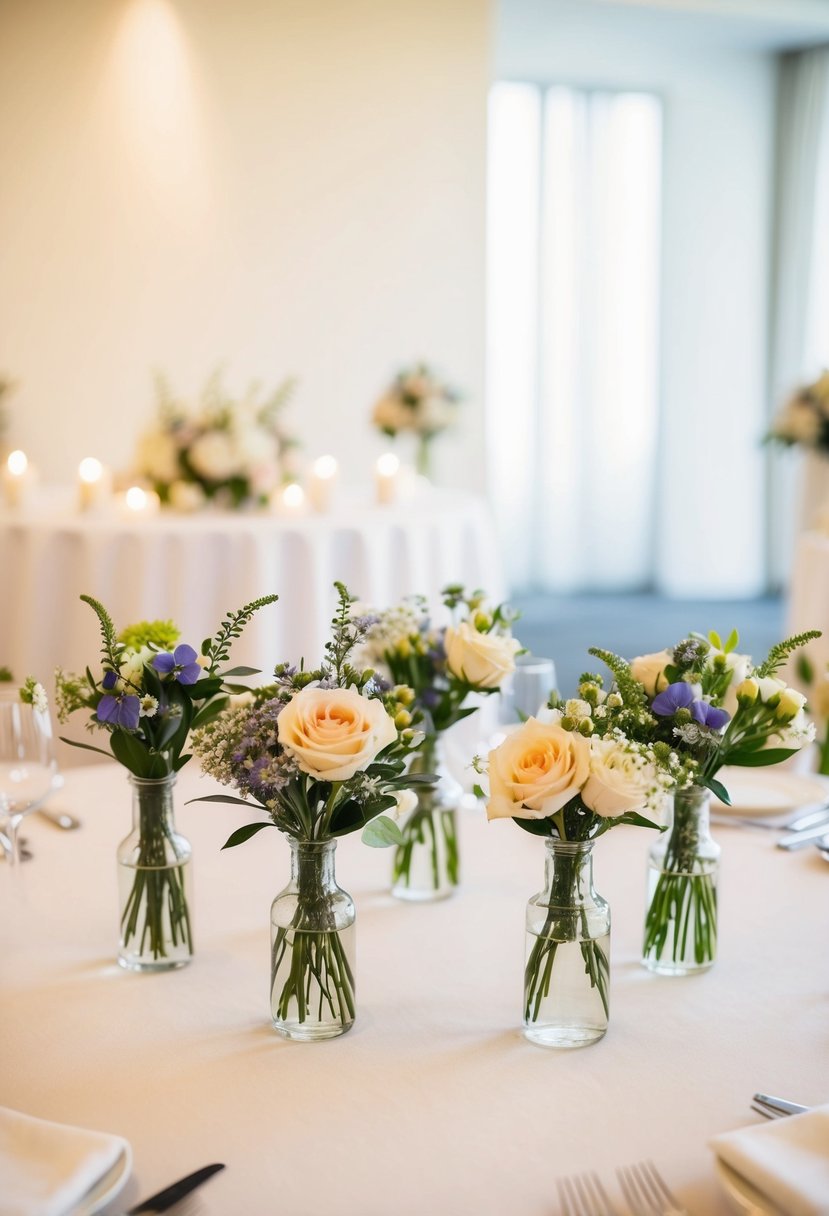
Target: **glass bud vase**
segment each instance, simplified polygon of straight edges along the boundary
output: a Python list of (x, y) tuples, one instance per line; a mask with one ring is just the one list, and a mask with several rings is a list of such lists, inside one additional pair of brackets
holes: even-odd
[(438, 773), (438, 782), (432, 786), (414, 784), (412, 788), (418, 803), (400, 825), (404, 841), (394, 849), (392, 881), (392, 895), (399, 899), (415, 902), (426, 902), (447, 898), (452, 894), (460, 879), (457, 821), (457, 810), (463, 790), (445, 768), (442, 740), (438, 737), (427, 737), (420, 751), (412, 757), (410, 772)]
[(173, 793), (176, 777), (172, 774), (161, 779), (144, 779), (131, 775), (133, 818), (132, 830), (119, 846), (117, 854), (119, 883), (120, 927), (119, 965), (131, 971), (160, 971), (182, 967), (192, 959), (193, 947), (191, 913), (191, 849), (188, 841), (175, 830)]
[(594, 890), (592, 870), (593, 841), (567, 841), (551, 838), (546, 841), (547, 852), (544, 889), (529, 900), (527, 907), (527, 945), (524, 992), (524, 1033), (529, 1040), (546, 1047), (573, 1048), (590, 1045), (606, 1034), (609, 1012), (610, 909), (606, 901)]
[(675, 792), (670, 826), (649, 848), (648, 883), (643, 952), (643, 963), (648, 969), (663, 975), (683, 975), (711, 968), (716, 956), (717, 936), (717, 889), (720, 849), (711, 837), (709, 826), (710, 791), (702, 787), (694, 785)]
[(337, 885), (335, 873), (336, 840), (303, 842), (291, 839), (291, 877), (288, 886), (274, 899), (271, 909), (271, 1010), (273, 1027), (287, 1038), (298, 1040), (321, 1040), (339, 1036), (349, 1030), (355, 1021), (355, 906), (350, 896)]

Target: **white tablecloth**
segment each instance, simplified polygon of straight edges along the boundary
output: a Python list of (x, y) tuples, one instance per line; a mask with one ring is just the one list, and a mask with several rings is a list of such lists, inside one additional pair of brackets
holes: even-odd
[(549, 1216), (557, 1212), (556, 1177), (595, 1168), (612, 1190), (615, 1166), (652, 1157), (695, 1216), (724, 1216), (729, 1209), (716, 1184), (707, 1140), (712, 1134), (758, 1121), (748, 1106), (756, 1089), (814, 1104), (829, 1099), (826, 1053), (829, 1010), (829, 868), (814, 850), (791, 855), (775, 850), (772, 833), (727, 827), (716, 830), (723, 848), (720, 955), (711, 972), (679, 980), (652, 976), (638, 964), (648, 831), (618, 828), (596, 845), (595, 882), (613, 909), (611, 1024), (605, 1039), (588, 1049), (561, 1053), (530, 1045), (519, 1032), (525, 900), (541, 886), (544, 847), (511, 823), (486, 823), (482, 812), (465, 812), (460, 826), (465, 883), (456, 898), (422, 907), (396, 903), (386, 893), (390, 856), (348, 837), (338, 845), (338, 879), (356, 900), (358, 1020), (348, 1036), (321, 1044), (288, 1044), (270, 1028), (268, 1003), (268, 916), (271, 899), (288, 879), (288, 847), (274, 831), (224, 853), (219, 848), (245, 811), (184, 800), (213, 786), (189, 767), (177, 789), (178, 822), (194, 844), (196, 960), (185, 970), (156, 976), (127, 974), (113, 963), (117, 931), (115, 849), (130, 820), (124, 773), (109, 765), (70, 772), (59, 802), (84, 817), (84, 829), (64, 835), (35, 819), (23, 825), (36, 857), (20, 871), (21, 891), (0, 863), (0, 922), (3, 926), (0, 1103), (45, 1118), (120, 1133), (134, 1149), (134, 1175), (115, 1212), (203, 1164), (222, 1160), (228, 1167), (199, 1193), (198, 1210), (206, 1216), (389, 1216), (461, 1216)]
[(382, 607), (408, 594), (421, 593), (437, 605), (441, 589), (450, 581), (485, 587), (495, 598), (502, 595), (501, 573), (488, 510), (482, 498), (434, 489), (409, 502), (383, 507), (343, 502), (331, 514), (288, 519), (260, 514), (207, 513), (194, 515), (165, 514), (139, 522), (56, 512), (0, 515), (0, 565), (5, 581), (0, 603), (0, 664), (10, 666), (18, 679), (31, 672), (50, 687), (55, 666), (82, 672), (87, 663), (94, 668), (100, 647), (97, 623), (92, 610), (78, 599), (83, 591), (103, 601), (118, 627), (143, 619), (172, 618), (181, 627), (183, 639), (198, 647), (204, 637), (215, 631), (226, 612), (273, 591), (281, 600), (258, 613), (232, 651), (232, 661), (270, 671), (277, 661), (305, 659), (313, 666), (320, 661), (335, 603), (334, 580), (341, 580), (363, 600)]

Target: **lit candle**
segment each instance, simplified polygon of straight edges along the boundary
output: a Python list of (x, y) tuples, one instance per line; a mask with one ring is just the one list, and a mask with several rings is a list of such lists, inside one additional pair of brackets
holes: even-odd
[(319, 512), (324, 512), (330, 509), (332, 497), (336, 486), (338, 467), (336, 459), (328, 454), (318, 458), (314, 463), (311, 476), (309, 481), (308, 496), (312, 507)]
[(375, 477), (377, 501), (380, 505), (388, 505), (394, 502), (397, 496), (400, 470), (400, 459), (393, 453), (384, 453), (377, 461), (375, 468)]
[(306, 496), (302, 486), (297, 483), (289, 483), (271, 495), (271, 505), (277, 514), (289, 516), (299, 516), (305, 512)]
[(146, 490), (139, 486), (131, 486), (123, 496), (123, 513), (127, 518), (146, 517), (154, 515), (160, 510), (160, 500), (158, 494), (152, 490)]
[(34, 473), (26, 455), (22, 450), (16, 450), (9, 453), (3, 473), (3, 484), (4, 496), (7, 506), (11, 508), (18, 508), (23, 506), (32, 487), (34, 478)]
[(110, 497), (111, 483), (111, 474), (99, 460), (93, 457), (85, 457), (78, 466), (79, 488), (78, 502), (81, 511), (89, 511), (98, 509), (105, 505)]

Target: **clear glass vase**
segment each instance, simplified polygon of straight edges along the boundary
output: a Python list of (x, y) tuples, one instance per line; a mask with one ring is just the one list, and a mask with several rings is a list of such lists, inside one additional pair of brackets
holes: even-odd
[(291, 878), (287, 887), (274, 899), (271, 909), (271, 1010), (273, 1027), (287, 1038), (299, 1040), (323, 1040), (348, 1032), (355, 1020), (355, 908), (351, 897), (337, 885), (335, 873), (336, 840), (301, 842), (291, 839)]
[(717, 889), (720, 848), (711, 837), (709, 823), (710, 791), (694, 785), (675, 792), (670, 827), (649, 847), (648, 884), (643, 953), (643, 963), (649, 969), (662, 975), (683, 975), (711, 968), (716, 956), (717, 934)]
[(438, 773), (438, 782), (432, 786), (414, 784), (412, 788), (417, 798), (417, 805), (399, 825), (405, 841), (393, 851), (392, 894), (399, 899), (415, 902), (426, 902), (447, 898), (452, 894), (460, 879), (457, 819), (457, 809), (462, 796), (462, 788), (446, 770), (441, 737), (428, 737), (419, 752), (412, 757), (410, 772)]
[(529, 1040), (546, 1047), (571, 1048), (586, 1046), (600, 1039), (606, 1032), (609, 1014), (610, 909), (606, 901), (594, 890), (592, 868), (593, 841), (565, 841), (548, 838), (544, 889), (529, 900), (527, 907), (527, 948), (524, 991), (524, 1033)]
[(161, 779), (144, 779), (131, 775), (133, 819), (132, 831), (120, 844), (117, 854), (119, 883), (120, 927), (119, 964), (126, 969), (136, 971), (159, 971), (182, 967), (189, 962), (193, 954), (191, 913), (191, 849), (188, 841), (175, 830), (173, 794), (176, 777), (172, 774)]

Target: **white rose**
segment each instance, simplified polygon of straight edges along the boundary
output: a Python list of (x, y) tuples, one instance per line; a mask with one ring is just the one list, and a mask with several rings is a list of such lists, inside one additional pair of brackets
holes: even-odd
[(556, 724), (546, 724), (530, 718), (488, 754), (488, 767), (490, 791), (487, 807), (487, 819), (514, 817), (518, 818), (539, 819), (551, 816), (579, 793), (588, 777), (590, 749), (588, 742), (583, 736), (566, 731)]
[(654, 696), (668, 686), (668, 680), (664, 673), (666, 667), (673, 663), (673, 656), (671, 651), (665, 649), (661, 651), (636, 657), (630, 663), (631, 673), (636, 680), (643, 685), (646, 693), (650, 698)]
[(179, 450), (175, 441), (170, 435), (163, 431), (156, 430), (146, 433), (139, 439), (136, 456), (136, 466), (138, 473), (157, 483), (168, 484), (176, 480), (180, 472), (178, 460)]
[(331, 781), (344, 781), (368, 767), (380, 751), (397, 738), (397, 731), (393, 721), (380, 700), (364, 697), (354, 689), (324, 689), (308, 687), (298, 692), (280, 712), (277, 721), (277, 734), (280, 744), (294, 755), (301, 770), (320, 780)]
[(521, 648), (519, 641), (511, 636), (494, 633), (480, 633), (467, 621), (463, 621), (456, 628), (449, 626), (446, 631), (444, 642), (449, 670), (457, 677), (478, 688), (498, 688), (503, 681), (515, 668), (515, 654)]
[(646, 807), (657, 791), (657, 776), (655, 768), (641, 756), (626, 749), (624, 745), (613, 739), (592, 739), (590, 746), (590, 774), (581, 794), (582, 800), (597, 815), (604, 817), (621, 815), (627, 811)]
[(392, 812), (393, 816), (397, 820), (403, 819), (416, 809), (418, 805), (418, 798), (416, 793), (410, 789), (403, 789), (396, 792), (396, 806)]
[(801, 708), (792, 720), (786, 722), (782, 729), (776, 737), (767, 739), (765, 746), (771, 748), (780, 747), (788, 749), (799, 750), (808, 744), (814, 741), (816, 732), (815, 724), (807, 719), (805, 712)]
[(183, 512), (192, 512), (201, 509), (207, 500), (202, 487), (194, 482), (188, 482), (181, 480), (176, 480), (169, 487), (169, 503), (175, 510)]
[(236, 447), (231, 436), (223, 431), (210, 431), (198, 437), (189, 449), (188, 458), (191, 465), (197, 474), (210, 481), (225, 481), (239, 471), (239, 459)]

